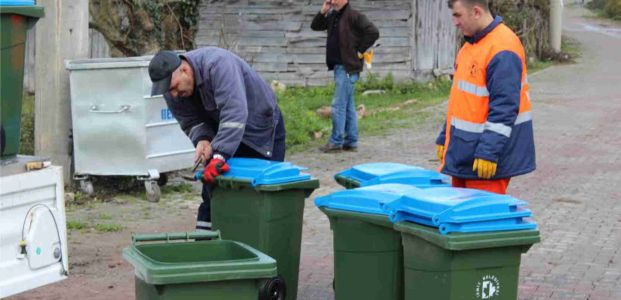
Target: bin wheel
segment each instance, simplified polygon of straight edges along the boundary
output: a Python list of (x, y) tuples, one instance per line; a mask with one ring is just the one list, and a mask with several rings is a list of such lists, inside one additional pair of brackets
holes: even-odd
[(266, 281), (260, 289), (259, 292), (259, 300), (284, 300), (286, 296), (286, 287), (284, 279), (283, 280), (281, 276), (277, 276)]
[(166, 173), (161, 173), (159, 179), (158, 178), (157, 183), (159, 186), (163, 186), (167, 184), (168, 180), (168, 174)]
[(149, 202), (159, 202), (161, 193), (160, 188), (156, 181), (145, 181), (144, 184), (145, 185), (146, 197)]
[(91, 196), (94, 194), (94, 190), (92, 182), (89, 180), (81, 180), (80, 183), (80, 189), (81, 191), (89, 196)]

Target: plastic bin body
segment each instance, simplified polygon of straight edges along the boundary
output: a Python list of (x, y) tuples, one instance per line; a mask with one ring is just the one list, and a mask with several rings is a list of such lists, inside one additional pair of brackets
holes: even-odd
[(334, 175), (335, 180), (342, 186), (348, 189), (387, 183), (407, 184), (422, 188), (450, 186), (449, 177), (433, 170), (429, 170), (414, 166), (397, 163), (375, 162), (356, 165), (349, 169), (344, 170)]
[(137, 57), (75, 60), (66, 62), (66, 67), (70, 72), (71, 103), (75, 168), (75, 175), (126, 176), (149, 176), (149, 169), (163, 173), (192, 167), (194, 156), (194, 147), (170, 112), (162, 96), (150, 96), (152, 84), (148, 75), (148, 65), (152, 56)]
[(400, 222), (395, 224), (395, 228), (402, 233), (404, 257), (404, 287), (405, 299), (409, 300), (422, 299), (453, 300), (472, 299), (517, 299), (519, 270), (521, 254), (526, 252), (533, 244), (540, 241), (539, 232), (535, 230), (527, 230), (481, 233), (455, 233), (447, 235), (441, 235), (437, 229), (407, 222)]
[(0, 115), (0, 157), (7, 157), (16, 155), (19, 151), (20, 141), (23, 86), (25, 51), (27, 36), (27, 30), (33, 26), (39, 18), (43, 17), (44, 12), (43, 7), (35, 6), (4, 6), (1, 4), (16, 3), (18, 2), (4, 1), (0, 3)]
[(158, 300), (230, 299), (235, 300), (239, 299), (256, 300), (259, 295), (260, 287), (277, 273), (276, 262), (266, 255), (244, 244), (226, 240), (213, 240), (209, 241), (179, 242), (163, 242), (152, 244), (133, 245), (123, 250), (123, 255), (135, 268), (135, 285), (136, 299), (141, 300), (153, 299)]
[(322, 207), (321, 210), (328, 216), (333, 233), (334, 253), (334, 281), (335, 299), (339, 300), (356, 299), (367, 300), (382, 299), (403, 299), (403, 267), (402, 263), (403, 255), (401, 240), (401, 234), (393, 229), (393, 225), (387, 216), (338, 210)]
[(217, 177), (217, 186), (213, 190), (211, 201), (211, 209), (212, 227), (220, 231), (223, 238), (243, 242), (274, 258), (277, 262), (279, 275), (284, 278), (287, 289), (287, 300), (296, 299), (297, 293), (304, 201), (320, 184), (316, 179), (278, 184), (253, 186), (250, 182), (234, 178)]

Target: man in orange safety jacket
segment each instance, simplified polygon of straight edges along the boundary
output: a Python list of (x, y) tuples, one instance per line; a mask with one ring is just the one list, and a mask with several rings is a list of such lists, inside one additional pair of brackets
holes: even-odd
[(531, 172), (535, 169), (535, 152), (525, 53), (523, 46), (514, 32), (502, 23), (502, 18), (491, 14), (487, 0), (449, 0), (448, 4), (452, 11), (454, 25), (460, 29), (466, 41), (458, 53), (455, 64), (455, 71), (446, 114), (446, 121), (436, 141), (438, 158), (441, 162), (440, 171), (453, 177), (452, 186), (480, 189), (505, 195), (511, 177)]

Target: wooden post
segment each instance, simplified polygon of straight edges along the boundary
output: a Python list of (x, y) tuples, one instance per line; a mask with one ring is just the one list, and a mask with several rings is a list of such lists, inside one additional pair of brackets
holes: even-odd
[(89, 19), (88, 0), (38, 0), (37, 4), (45, 7), (45, 17), (38, 21), (35, 40), (36, 50), (36, 57), (35, 66), (36, 70), (35, 107), (35, 155), (49, 157), (55, 165), (63, 166), (65, 183), (69, 183), (71, 179), (71, 159), (70, 155), (71, 143), (69, 138), (71, 125), (71, 116), (68, 72), (64, 66), (64, 59), (88, 58), (89, 49), (89, 38), (88, 23)]
[(563, 0), (550, 0), (550, 43), (553, 50), (558, 54), (561, 50), (562, 26), (562, 22)]

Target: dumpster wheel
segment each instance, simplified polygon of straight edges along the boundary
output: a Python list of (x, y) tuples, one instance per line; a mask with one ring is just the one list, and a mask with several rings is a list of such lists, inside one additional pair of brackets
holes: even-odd
[(161, 193), (160, 188), (156, 181), (150, 181), (146, 180), (148, 181), (144, 181), (145, 190), (146, 194), (146, 197), (149, 202), (159, 202)]
[(259, 300), (284, 300), (286, 296), (286, 287), (285, 282), (283, 278), (278, 276), (268, 280), (263, 284), (259, 290)]

